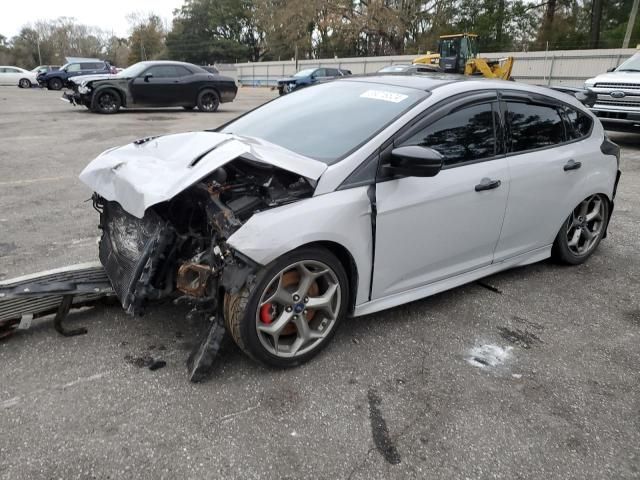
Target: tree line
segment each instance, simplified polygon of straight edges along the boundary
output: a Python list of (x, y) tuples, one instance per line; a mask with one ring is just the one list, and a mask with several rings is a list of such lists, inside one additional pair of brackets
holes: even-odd
[[(436, 49), (438, 35), (471, 31), (480, 35), (480, 50), (486, 52), (596, 48), (618, 48), (622, 46), (633, 0), (465, 0), (185, 0), (181, 8), (175, 10), (170, 28), (155, 14), (126, 16), (130, 26), (130, 36), (122, 38), (101, 29), (79, 24), (73, 19), (65, 17), (24, 26), (16, 36), (10, 39), (0, 35), (0, 64), (14, 64), (30, 67), (40, 64), (62, 64), (65, 56), (83, 56), (105, 58), (120, 67), (145, 59), (172, 59), (204, 64), (301, 58), (316, 58), (414, 54)], [(630, 46), (640, 43), (640, 29), (636, 23), (632, 31)]]

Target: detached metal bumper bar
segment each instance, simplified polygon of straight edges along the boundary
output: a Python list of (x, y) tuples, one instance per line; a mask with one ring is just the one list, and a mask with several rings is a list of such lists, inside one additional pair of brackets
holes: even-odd
[(86, 329), (66, 330), (62, 324), (70, 309), (94, 305), (101, 302), (106, 298), (114, 295), (110, 282), (100, 262), (90, 262), (41, 272), (0, 282), (0, 338), (8, 336), (16, 329), (25, 329), (29, 327), (32, 319), (56, 313), (53, 324), (58, 332), (67, 337), (86, 333)]

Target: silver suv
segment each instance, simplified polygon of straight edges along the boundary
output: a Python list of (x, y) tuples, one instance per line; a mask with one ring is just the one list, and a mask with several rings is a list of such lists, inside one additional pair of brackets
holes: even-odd
[(607, 130), (621, 130), (640, 129), (640, 53), (636, 53), (618, 67), (608, 72), (587, 80), (585, 84), (585, 88), (592, 90), (597, 94), (597, 101), (591, 110), (598, 116)]

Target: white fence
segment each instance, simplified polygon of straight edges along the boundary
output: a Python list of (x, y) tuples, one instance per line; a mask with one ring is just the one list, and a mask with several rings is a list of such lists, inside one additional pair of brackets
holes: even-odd
[[(618, 65), (638, 50), (632, 49), (604, 49), (600, 50), (580, 50), (521, 52), (504, 52), (482, 53), (481, 57), (498, 58), (513, 56), (515, 60), (512, 76), (519, 81), (535, 84), (581, 86), (585, 80)], [(224, 74), (234, 75), (240, 84), (246, 86), (274, 86), (279, 78), (290, 76), (296, 72), (295, 61), (275, 61), (273, 62), (255, 62), (235, 64), (235, 76), (231, 64), (224, 67)], [(417, 55), (403, 56), (367, 57), (333, 59), (299, 60), (298, 69), (314, 67), (336, 67), (350, 70), (354, 74), (363, 74), (372, 73), (387, 65), (411, 62)]]

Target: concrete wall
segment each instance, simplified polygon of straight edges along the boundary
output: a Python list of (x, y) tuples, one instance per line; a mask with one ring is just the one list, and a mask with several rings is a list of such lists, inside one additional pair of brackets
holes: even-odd
[[(482, 53), (481, 57), (496, 58), (513, 56), (515, 60), (512, 76), (517, 80), (528, 83), (576, 86), (581, 86), (585, 80), (618, 65), (622, 61), (636, 53), (637, 49), (602, 49), (600, 50), (580, 50), (521, 52), (498, 52)], [(225, 67), (224, 73), (235, 77), (240, 84), (246, 86), (274, 86), (279, 78), (290, 76), (296, 72), (294, 61), (274, 61), (274, 62), (235, 63), (235, 76), (231, 65)], [(410, 63), (417, 55), (400, 56), (396, 56), (306, 60), (299, 61), (299, 69), (323, 66), (329, 66), (348, 69), (354, 74), (372, 73), (389, 64)]]

